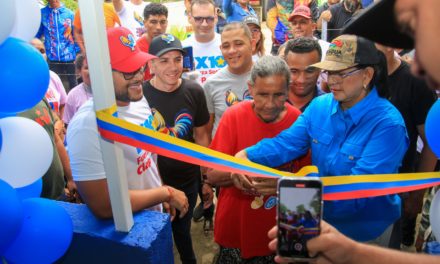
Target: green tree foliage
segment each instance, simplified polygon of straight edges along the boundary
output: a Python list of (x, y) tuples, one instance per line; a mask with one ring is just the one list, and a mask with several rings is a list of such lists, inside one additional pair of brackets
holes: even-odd
[[(61, 0), (62, 3), (68, 8), (73, 11), (77, 11), (76, 10), (78, 7), (78, 3), (74, 0)], [(48, 3), (48, 0), (41, 0), (41, 2), (45, 7)]]
[(302, 204), (301, 204), (297, 206), (296, 210), (297, 214), (301, 214), (305, 213), (306, 210), (304, 205)]
[(319, 213), (320, 213), (320, 200), (318, 194), (319, 193), (316, 193), (313, 198), (309, 205), (314, 210), (313, 215), (315, 215)]

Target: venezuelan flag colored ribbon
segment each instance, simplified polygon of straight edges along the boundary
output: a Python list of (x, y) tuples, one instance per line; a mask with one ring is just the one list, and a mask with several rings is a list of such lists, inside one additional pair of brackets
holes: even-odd
[(244, 173), (251, 176), (260, 177), (300, 176), (304, 176), (319, 172), (315, 166), (311, 166), (305, 167), (295, 174), (287, 172), (280, 171), (248, 161), (240, 159), (180, 139), (139, 126), (115, 117), (116, 106), (96, 113), (97, 119), (98, 129), (102, 137), (139, 148), (145, 149), (163, 156), (199, 165), (216, 169), (239, 173)]
[[(115, 105), (113, 107), (96, 112), (98, 129), (102, 137), (106, 139), (126, 144), (153, 152), (160, 155), (210, 168), (226, 171), (245, 174), (256, 177), (265, 177), (300, 176), (315, 175), (319, 172), (315, 166), (308, 166), (303, 168), (295, 174), (287, 172), (280, 171), (245, 160), (236, 158), (177, 138), (136, 125), (118, 118), (114, 115), (117, 109)], [(339, 200), (361, 198), (392, 194), (431, 187), (431, 186), (440, 185), (440, 172), (433, 172), (431, 173), (387, 174), (341, 176), (321, 177), (324, 185), (324, 190), (323, 199), (328, 200)]]
[(323, 200), (339, 200), (371, 197), (398, 193), (422, 189), (428, 188), (433, 186), (440, 185), (440, 172), (430, 172), (426, 173), (412, 173), (390, 174), (361, 175), (341, 176), (333, 176), (321, 177), (324, 186), (323, 195)]

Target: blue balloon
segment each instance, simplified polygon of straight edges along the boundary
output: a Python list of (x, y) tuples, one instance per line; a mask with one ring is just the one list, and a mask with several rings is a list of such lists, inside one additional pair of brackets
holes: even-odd
[(20, 112), (30, 108), (37, 104), (44, 96), (48, 88), (49, 80), (49, 69), (47, 63), (42, 55), (36, 49), (26, 42), (15, 38), (9, 37), (0, 47), (0, 94), (2, 98), (7, 98), (7, 100), (3, 100), (0, 106), (0, 112), (5, 113), (11, 113)]
[(40, 197), (42, 191), (42, 187), (43, 183), (42, 182), (42, 178), (39, 178), (38, 180), (31, 184), (20, 188), (16, 188), (17, 193), (20, 199), (23, 200), (30, 198), (36, 198)]
[(42, 198), (31, 198), (22, 201), (24, 214), (24, 218), (22, 227), (17, 237), (3, 255), (8, 262), (15, 263), (52, 263), (64, 255), (70, 244), (72, 239), (73, 229), (73, 225), (70, 217), (65, 210), (54, 201)]
[(431, 149), (436, 155), (439, 159), (440, 157), (440, 100), (438, 100), (431, 108), (427, 116), (427, 118), (425, 124), (425, 134), (429, 145)]
[(23, 209), (21, 201), (18, 196), (14, 188), (13, 188), (8, 184), (4, 181), (0, 179), (0, 257), (4, 252), (14, 240), (17, 236), (19, 232), (22, 225), (23, 219)]

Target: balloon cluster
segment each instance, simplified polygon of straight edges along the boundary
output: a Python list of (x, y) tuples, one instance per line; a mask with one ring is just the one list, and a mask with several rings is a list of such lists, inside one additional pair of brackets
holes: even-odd
[(32, 120), (16, 116), (17, 113), (31, 108), (44, 98), (49, 82), (49, 70), (46, 62), (39, 52), (28, 43), (36, 34), (40, 24), (41, 16), (38, 1), (32, 0), (8, 1), (1, 2), (0, 15), (2, 22), (0, 26), (0, 93), (3, 99), (0, 107), (0, 258), (12, 263), (52, 263), (62, 256), (69, 246), (72, 239), (73, 229), (72, 222), (66, 211), (54, 201), (39, 198), (42, 188), (42, 177), (50, 166), (53, 156), (53, 147), (51, 139), (45, 130), (39, 124)]
[[(440, 160), (440, 100), (438, 100), (431, 108), (428, 114), (425, 124), (425, 132), (428, 143), (431, 149)], [(435, 195), (431, 204), (430, 211), (430, 221), (434, 235), (439, 242), (440, 240), (440, 191), (437, 191), (436, 195)]]

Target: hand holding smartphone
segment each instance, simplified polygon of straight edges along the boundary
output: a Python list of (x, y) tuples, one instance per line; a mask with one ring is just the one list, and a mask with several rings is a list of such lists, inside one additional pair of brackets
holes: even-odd
[(319, 178), (313, 177), (290, 178), (279, 178), (277, 190), (278, 194), (277, 213), (278, 237), (278, 243), (277, 254), (288, 261), (307, 261), (310, 257), (307, 250), (306, 244), (308, 240), (320, 234), (320, 225), (322, 213), (322, 183)]

